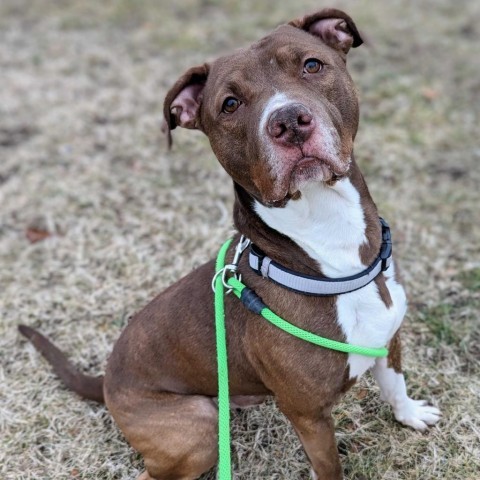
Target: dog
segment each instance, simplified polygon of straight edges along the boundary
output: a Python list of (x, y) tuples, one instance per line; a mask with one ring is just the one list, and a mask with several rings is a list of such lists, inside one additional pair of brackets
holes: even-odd
[[(251, 46), (186, 71), (165, 96), (164, 115), (170, 145), (174, 128), (198, 129), (206, 135), (219, 162), (233, 180), (235, 196), (233, 215), (237, 232), (226, 256), (230, 264), (241, 234), (253, 242), (249, 254), (242, 255), (237, 264), (244, 283), (281, 317), (301, 328), (333, 340), (374, 348), (389, 347), (388, 358), (376, 358), (322, 348), (289, 335), (247, 309), (235, 295), (225, 296), (225, 306), (231, 402), (238, 406), (258, 404), (271, 395), (294, 427), (309, 459), (314, 480), (338, 480), (343, 476), (334, 436), (332, 408), (363, 373), (372, 368), (383, 398), (392, 405), (397, 421), (421, 431), (437, 422), (441, 414), (437, 408), (409, 398), (402, 370), (400, 328), (406, 309), (406, 298), (389, 251), (388, 227), (380, 218), (352, 152), (359, 121), (359, 107), (355, 87), (345, 65), (349, 50), (362, 44), (360, 33), (349, 15), (336, 9), (325, 9), (281, 26)], [(132, 318), (113, 348), (104, 377), (92, 378), (78, 372), (62, 353), (41, 334), (27, 326), (18, 327), (46, 357), (69, 388), (86, 398), (104, 402), (130, 444), (143, 455), (146, 469), (139, 480), (193, 480), (214, 466), (217, 460), (217, 374), (213, 296), (210, 286), (216, 270), (213, 259), (172, 285)], [(310, 292), (309, 284), (328, 284), (333, 293)], [(381, 270), (361, 285), (371, 266), (381, 261)], [(345, 285), (343, 280), (352, 282), (346, 292), (334, 290)]]

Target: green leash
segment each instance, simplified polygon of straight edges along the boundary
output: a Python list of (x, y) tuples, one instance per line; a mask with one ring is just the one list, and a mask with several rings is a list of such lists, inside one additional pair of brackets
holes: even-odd
[[(215, 311), (216, 340), (217, 356), (218, 382), (218, 398), (219, 424), (218, 441), (219, 447), (218, 480), (229, 480), (231, 476), (230, 428), (229, 430), (230, 417), (229, 396), (228, 369), (228, 362), (226, 340), (225, 318), (224, 305), (224, 287), (221, 275), (217, 275), (215, 279), (214, 305)], [(232, 240), (230, 239), (224, 243), (219, 252), (216, 263), (216, 273), (224, 268), (226, 253)]]
[[(260, 315), (275, 326), (296, 337), (308, 342), (328, 349), (365, 356), (378, 358), (388, 356), (388, 348), (371, 348), (343, 343), (322, 337), (302, 329), (281, 318), (269, 309), (255, 293), (234, 276), (225, 280), (225, 257), (232, 240), (231, 238), (224, 243), (219, 251), (216, 262), (216, 274), (214, 280), (214, 295), (218, 380), (219, 437), (218, 436), (219, 449), (218, 480), (231, 480), (230, 427), (229, 429), (230, 418), (228, 371), (228, 362), (226, 338), (224, 300), (225, 281), (231, 291), (236, 295), (249, 310)], [(241, 253), (237, 253), (233, 264), (234, 269)], [(229, 270), (235, 273), (235, 269)]]

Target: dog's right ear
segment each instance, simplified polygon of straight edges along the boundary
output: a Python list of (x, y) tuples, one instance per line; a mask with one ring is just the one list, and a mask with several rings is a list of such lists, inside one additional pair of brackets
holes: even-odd
[(208, 63), (204, 65), (193, 67), (186, 71), (176, 82), (167, 94), (164, 103), (164, 118), (165, 122), (164, 129), (167, 134), (169, 148), (171, 147), (172, 141), (171, 131), (178, 126), (191, 129), (195, 129), (199, 128), (199, 111), (202, 100), (204, 87), (208, 76), (209, 70)]

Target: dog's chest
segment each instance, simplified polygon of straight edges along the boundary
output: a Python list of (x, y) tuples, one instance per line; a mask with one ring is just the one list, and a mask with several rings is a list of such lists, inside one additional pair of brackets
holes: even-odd
[[(347, 177), (332, 187), (315, 184), (308, 185), (299, 200), (288, 203), (284, 209), (271, 209), (256, 203), (256, 211), (268, 225), (291, 238), (319, 263), (323, 272), (331, 278), (354, 275), (368, 267), (362, 263), (359, 252), (360, 246), (366, 242), (364, 214), (359, 194)], [(338, 296), (336, 302), (338, 322), (344, 332), (347, 343), (369, 347), (385, 347), (400, 325), (406, 310), (406, 298), (403, 288), (395, 281), (394, 262), (383, 275), (393, 303), (387, 306), (379, 294), (377, 285), (373, 282), (359, 290)], [(357, 355), (349, 354), (350, 378), (359, 377), (374, 364), (374, 359)]]
[[(336, 304), (337, 308), (337, 320), (345, 334), (347, 343), (357, 345), (377, 348), (386, 346), (400, 326), (406, 310), (406, 297), (403, 287), (395, 281), (393, 261), (388, 271), (384, 273), (387, 287), (392, 301), (391, 305), (387, 306), (380, 296), (377, 286), (374, 282), (359, 290), (338, 296)], [(375, 363), (373, 358), (358, 355), (350, 354), (349, 358), (350, 378), (359, 377)]]

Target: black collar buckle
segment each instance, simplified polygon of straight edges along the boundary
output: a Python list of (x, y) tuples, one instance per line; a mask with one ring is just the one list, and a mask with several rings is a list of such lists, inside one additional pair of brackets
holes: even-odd
[(380, 220), (382, 227), (382, 243), (379, 256), (382, 262), (382, 272), (387, 270), (390, 266), (392, 253), (392, 240), (389, 226), (387, 222), (380, 216)]

